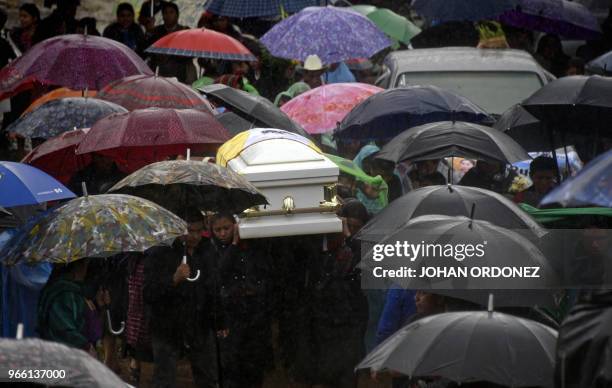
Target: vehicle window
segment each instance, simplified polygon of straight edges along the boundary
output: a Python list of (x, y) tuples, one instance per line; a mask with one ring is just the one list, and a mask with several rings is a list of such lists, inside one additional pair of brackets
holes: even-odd
[(536, 73), (524, 72), (491, 72), (409, 72), (401, 74), (397, 79), (396, 86), (431, 85), (450, 90), (467, 97), (486, 111), (493, 114), (501, 114), (515, 104), (521, 102), (532, 94), (542, 86), (542, 82)]

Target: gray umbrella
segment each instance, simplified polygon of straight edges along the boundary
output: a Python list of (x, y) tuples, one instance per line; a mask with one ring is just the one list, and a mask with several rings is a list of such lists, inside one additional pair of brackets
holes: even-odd
[(470, 311), (438, 314), (418, 320), (404, 327), (375, 348), (357, 367), (357, 369), (371, 368), (377, 370), (390, 369), (412, 377), (438, 376), (460, 383), (484, 381), (511, 387), (525, 387), (530, 386), (553, 387), (553, 375), (557, 335), (556, 331), (540, 323), (497, 312), (478, 312)]
[(246, 120), (255, 122), (254, 127), (265, 127), (281, 129), (298, 134), (310, 139), (310, 135), (298, 124), (293, 121), (283, 112), (271, 102), (265, 98), (260, 96), (256, 96), (223, 84), (213, 84), (197, 89), (206, 95), (210, 100), (218, 105), (226, 106)]
[(399, 198), (392, 203), (368, 222), (361, 231), (360, 235), (367, 239), (368, 234), (373, 236), (392, 233), (401, 229), (409, 220), (420, 216), (436, 214), (451, 216), (470, 216), (472, 205), (476, 206), (474, 214), (475, 219), (483, 220), (502, 227), (515, 230), (520, 229), (530, 230), (534, 237), (540, 238), (546, 233), (545, 229), (514, 203), (502, 195), (489, 190), (467, 186), (444, 185), (446, 186), (429, 186), (414, 190)]
[[(38, 339), (25, 339), (21, 340), (9, 339), (0, 339), (0, 382), (31, 382), (51, 386), (62, 386), (92, 388), (107, 388), (126, 387), (129, 386), (103, 364), (85, 352), (62, 344)], [(9, 378), (9, 371), (32, 371), (32, 376), (29, 372), (20, 374), (19, 378)]]
[(495, 160), (507, 163), (513, 163), (530, 159), (530, 157), (522, 147), (507, 135), (495, 129), (473, 123), (457, 121), (441, 121), (414, 127), (405, 131), (394, 138), (377, 153), (376, 158), (391, 161), (396, 163), (406, 160), (415, 161), (437, 159), (454, 156), (475, 159)]

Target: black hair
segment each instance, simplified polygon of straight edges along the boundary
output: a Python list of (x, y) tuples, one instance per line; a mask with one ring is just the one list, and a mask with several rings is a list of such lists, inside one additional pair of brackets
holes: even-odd
[(218, 212), (209, 217), (211, 226), (216, 222), (223, 219), (227, 219), (231, 221), (235, 225), (236, 221), (234, 217), (231, 213), (227, 212)]
[(368, 212), (365, 206), (357, 199), (353, 198), (349, 199), (343, 204), (339, 214), (340, 217), (360, 219), (364, 224), (368, 222), (370, 217)]
[(40, 13), (36, 5), (32, 3), (25, 3), (18, 9), (27, 13), (38, 21), (40, 21)]
[(544, 156), (539, 156), (534, 159), (530, 164), (530, 168), (529, 175), (532, 176), (535, 172), (540, 171), (556, 171), (557, 167), (555, 162), (553, 158)]
[(182, 217), (185, 222), (190, 223), (200, 222), (204, 222), (204, 217), (202, 213), (198, 208), (194, 207), (187, 207), (182, 213)]
[(117, 8), (116, 15), (119, 16), (119, 14), (125, 11), (127, 11), (133, 14), (132, 15), (136, 14), (135, 13), (133, 6), (129, 3), (120, 3)]
[(162, 12), (167, 8), (169, 7), (175, 10), (177, 14), (177, 16), (180, 16), (179, 9), (177, 5), (177, 4), (170, 2), (164, 2), (162, 6)]
[(4, 9), (0, 8), (0, 29), (3, 29), (8, 17), (6, 12)]
[(426, 175), (420, 179), (422, 180), (420, 181), (425, 181), (429, 182), (433, 185), (446, 185), (447, 183), (446, 179), (443, 174), (439, 173), (441, 172), (436, 171), (436, 172)]

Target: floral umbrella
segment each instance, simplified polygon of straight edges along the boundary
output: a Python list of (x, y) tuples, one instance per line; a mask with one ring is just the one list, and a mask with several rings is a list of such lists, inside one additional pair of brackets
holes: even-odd
[(188, 160), (177, 160), (157, 162), (146, 166), (126, 177), (111, 188), (108, 192), (121, 192), (136, 195), (147, 198), (172, 210), (179, 215), (186, 210), (187, 205), (196, 207), (202, 210), (222, 210), (238, 212), (256, 205), (264, 205), (268, 203), (265, 197), (250, 183), (242, 176), (225, 167), (210, 163)]
[(281, 107), (281, 111), (285, 113), (293, 120), (302, 126), (309, 134), (319, 134), (332, 131), (354, 107), (372, 95), (384, 90), (384, 89), (371, 85), (359, 83), (339, 83), (325, 85), (318, 87), (300, 95), (291, 100)]
[(124, 252), (143, 252), (147, 249), (157, 245), (170, 244), (178, 237), (187, 233), (186, 223), (177, 216), (154, 203), (144, 199), (127, 195), (113, 194), (80, 197), (48, 212), (25, 225), (15, 237), (5, 247), (0, 254), (6, 264), (14, 264), (20, 260), (25, 260), (32, 263), (43, 261), (58, 263), (67, 263), (86, 257), (108, 257)]

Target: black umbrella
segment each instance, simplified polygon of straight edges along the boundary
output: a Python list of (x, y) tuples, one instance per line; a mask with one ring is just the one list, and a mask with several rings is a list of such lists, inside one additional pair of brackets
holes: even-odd
[(470, 217), (472, 206), (476, 206), (474, 214), (475, 219), (482, 220), (509, 229), (526, 229), (536, 239), (541, 237), (547, 232), (525, 212), (514, 203), (502, 195), (492, 191), (475, 187), (446, 185), (447, 186), (428, 186), (410, 192), (391, 203), (367, 223), (361, 230), (359, 235), (361, 239), (383, 235), (387, 235), (399, 231), (410, 220), (420, 216), (437, 214), (441, 215)]
[[(399, 270), (392, 280), (399, 286), (409, 289), (445, 290), (492, 289), (549, 289), (560, 285), (557, 274), (544, 255), (530, 240), (513, 231), (481, 220), (460, 216), (426, 215), (409, 220), (396, 231), (385, 234), (373, 232), (367, 234), (360, 232), (355, 237), (362, 241), (364, 254), (361, 265), (368, 277), (364, 280), (380, 286), (382, 269)], [(504, 269), (504, 276), (485, 276), (482, 271), (483, 267)], [(413, 248), (383, 254), (379, 248), (391, 246), (395, 247), (399, 244), (401, 248), (407, 244)], [(536, 277), (523, 271), (534, 267), (538, 268)], [(432, 268), (442, 270), (434, 273), (429, 272)], [(470, 254), (462, 250), (472, 247)], [(406, 275), (410, 270), (414, 271), (412, 276)], [(421, 249), (416, 254), (413, 249)]]
[(551, 133), (555, 149), (572, 144), (572, 139), (577, 135), (564, 134), (565, 144), (563, 144), (561, 134), (552, 128), (546, 128), (540, 121), (527, 111), (519, 104), (512, 107), (502, 114), (492, 127), (505, 133), (513, 139), (519, 144), (528, 152), (537, 152), (551, 150)]
[(12, 215), (12, 213), (2, 207), (0, 207), (0, 214), (1, 216), (5, 216), (8, 215), (8, 216)]
[(433, 86), (410, 86), (390, 89), (373, 95), (354, 107), (342, 121), (334, 133), (335, 138), (363, 140), (389, 140), (409, 128), (438, 121), (451, 120), (493, 124), (493, 119), (482, 109), (465, 97), (461, 96), (450, 91)]
[(51, 386), (80, 387), (86, 388), (95, 387), (104, 388), (125, 387), (129, 386), (103, 364), (85, 352), (59, 343), (35, 339), (0, 339), (0, 382), (28, 382)]
[(612, 137), (612, 99), (612, 78), (597, 76), (571, 76), (561, 78), (548, 83), (523, 102), (522, 106), (535, 117), (542, 121), (547, 126), (566, 132), (574, 132), (580, 134), (589, 134)]
[(250, 121), (245, 119), (231, 111), (227, 111), (222, 113), (215, 116), (215, 117), (228, 131), (232, 137), (240, 133), (251, 129), (256, 127), (255, 120)]
[(197, 89), (218, 105), (223, 105), (227, 106), (235, 113), (241, 116), (246, 120), (255, 123), (254, 127), (266, 127), (280, 129), (299, 134), (307, 138), (311, 138), (302, 127), (293, 121), (277, 107), (264, 97), (253, 95), (226, 85), (220, 84), (214, 84)]
[(556, 386), (561, 387), (608, 387), (612, 385), (612, 292), (608, 290), (590, 292), (588, 297), (576, 304), (560, 327), (557, 351)]
[(435, 26), (426, 28), (417, 35), (412, 38), (410, 42), (413, 48), (426, 48), (457, 47), (476, 47), (480, 39), (478, 31), (475, 29), (474, 24), (470, 22), (453, 21), (439, 24)]
[(203, 210), (240, 212), (255, 205), (264, 205), (268, 203), (265, 197), (249, 182), (242, 176), (220, 165), (198, 161), (184, 160), (175, 160), (159, 162), (147, 165), (126, 177), (111, 188), (108, 192), (118, 192), (143, 197), (169, 209), (179, 215), (183, 215), (187, 208), (194, 207)]
[(394, 138), (377, 153), (375, 157), (397, 163), (406, 160), (414, 161), (436, 159), (453, 156), (474, 159), (496, 160), (508, 164), (529, 159), (531, 158), (522, 147), (507, 135), (495, 129), (473, 123), (457, 121), (441, 121), (414, 127), (400, 134)]
[(417, 320), (401, 329), (378, 346), (358, 365), (356, 369), (392, 370), (411, 377), (442, 377), (459, 383), (488, 382), (510, 387), (553, 387), (554, 356), (557, 337), (556, 331), (540, 323), (506, 314), (490, 311), (468, 311), (438, 314)]

